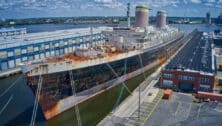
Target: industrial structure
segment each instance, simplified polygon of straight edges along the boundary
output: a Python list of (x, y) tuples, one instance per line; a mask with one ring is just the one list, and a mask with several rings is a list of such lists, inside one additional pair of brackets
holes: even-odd
[(149, 10), (148, 6), (144, 5), (138, 5), (137, 7), (136, 5), (135, 20), (135, 27), (143, 27), (144, 28), (148, 26), (149, 24)]
[(211, 24), (211, 16), (210, 12), (207, 12), (206, 15), (206, 19), (205, 20), (206, 24)]
[(215, 19), (215, 23), (218, 24), (222, 24), (222, 11), (219, 16)]
[(106, 38), (105, 37), (101, 32), (103, 30), (107, 29), (107, 27), (100, 27), (98, 28), (94, 28), (93, 31), (89, 28), (75, 29), (55, 31), (51, 32), (32, 33), (28, 33), (27, 34), (26, 29), (1, 29), (0, 32), (0, 72), (4, 72), (6, 70), (16, 68), (20, 63), (29, 61), (40, 60), (53, 56), (59, 56), (74, 52), (78, 47), (86, 47), (92, 44), (99, 44), (104, 43)]
[(197, 32), (194, 38), (188, 43), (185, 46), (170, 62), (162, 71), (161, 76), (160, 86), (163, 88), (171, 88), (175, 90), (190, 92), (191, 91), (199, 91), (197, 90), (206, 91), (211, 91), (213, 90), (214, 82), (214, 75), (215, 67), (214, 58), (212, 50), (213, 46), (211, 41), (208, 40), (208, 36), (205, 33)]
[(166, 11), (161, 10), (163, 11), (158, 11), (157, 14), (156, 21), (157, 19), (156, 24), (156, 25), (158, 28), (162, 28), (166, 27), (166, 18), (167, 14), (166, 16)]
[(128, 3), (127, 6), (127, 17), (128, 27), (129, 29), (131, 25), (130, 16), (130, 3)]
[[(44, 60), (27, 62), (23, 63), (22, 70), (27, 78), (27, 84), (36, 95), (46, 118), (49, 119), (71, 107), (77, 102), (73, 100), (77, 94), (89, 94), (93, 92), (97, 92), (103, 89), (119, 83), (125, 80), (130, 79), (140, 74), (144, 71), (148, 70), (165, 62), (167, 58), (174, 54), (183, 43), (184, 33), (175, 28), (167, 26), (163, 29), (151, 26), (148, 26), (148, 7), (144, 5), (136, 6), (136, 27), (132, 28), (126, 27), (127, 28), (116, 27), (111, 30), (109, 29), (103, 29), (102, 36), (108, 39), (99, 43), (88, 43), (77, 47), (73, 52), (57, 57), (50, 57)], [(41, 93), (39, 90), (40, 87)]]

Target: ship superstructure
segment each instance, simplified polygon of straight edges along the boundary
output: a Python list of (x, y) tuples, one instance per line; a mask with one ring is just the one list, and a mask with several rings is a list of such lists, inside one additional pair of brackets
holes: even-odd
[[(132, 78), (142, 73), (142, 69), (147, 70), (161, 64), (177, 50), (183, 43), (184, 34), (177, 29), (166, 26), (162, 27), (146, 26), (147, 27), (130, 27), (124, 28), (120, 27), (116, 27), (111, 30), (103, 30), (102, 33), (107, 40), (103, 43), (92, 43), (86, 46), (79, 47), (72, 53), (66, 54), (56, 57), (50, 57), (39, 61), (25, 62), (22, 67), (22, 69), (27, 78), (27, 85), (30, 86), (34, 93), (37, 94), (39, 83), (39, 78), (42, 78), (42, 83), (39, 101), (46, 118), (49, 119), (58, 114), (73, 106), (79, 100), (76, 100), (74, 95), (84, 96), (86, 95), (95, 93), (107, 87), (120, 83), (123, 79), (119, 79), (125, 77), (128, 79)], [(141, 12), (141, 9), (148, 9), (144, 6), (137, 7)], [(126, 68), (124, 66), (126, 60), (128, 61)], [(72, 90), (73, 87), (75, 90), (75, 95)], [(144, 13), (148, 12), (147, 10), (142, 12)], [(74, 85), (70, 83), (74, 83)]]
[(167, 44), (173, 40), (178, 38), (183, 34), (174, 28), (165, 27), (165, 29), (157, 29), (154, 27), (150, 26), (146, 29), (136, 28), (113, 28), (113, 31), (104, 31), (104, 35), (108, 37), (109, 41), (102, 44), (92, 44), (87, 46), (79, 47), (73, 53), (57, 57), (46, 58), (45, 60), (28, 62), (24, 63), (30, 67), (23, 67), (23, 72), (27, 72), (26, 74), (29, 76), (34, 76), (42, 74), (42, 75), (71, 70), (102, 64), (111, 62), (138, 55), (143, 52), (153, 48), (158, 48)]

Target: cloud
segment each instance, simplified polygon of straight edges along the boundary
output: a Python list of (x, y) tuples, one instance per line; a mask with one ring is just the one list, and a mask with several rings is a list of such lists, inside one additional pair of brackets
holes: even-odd
[(184, 4), (187, 4), (188, 3), (187, 0), (183, 0)]
[(97, 3), (110, 4), (114, 3), (113, 0), (93, 0)]
[[(103, 15), (125, 15), (126, 7), (126, 3), (131, 2), (131, 7), (132, 15), (135, 8), (135, 6), (139, 4), (147, 4), (152, 9), (151, 13), (155, 14), (157, 10), (164, 9), (170, 12), (171, 15), (180, 15), (184, 13), (184, 9), (190, 10), (190, 13), (186, 15), (192, 15), (196, 14), (191, 12), (197, 12), (191, 10), (199, 10), (204, 11), (200, 13), (205, 13), (203, 8), (207, 8), (207, 11), (212, 9), (217, 13), (221, 12), (222, 4), (222, 0), (0, 0), (0, 18), (4, 17), (5, 18), (13, 18), (29, 16), (43, 17), (46, 16), (65, 16), (65, 14), (72, 16), (82, 16), (89, 15), (87, 16), (96, 15), (100, 16)], [(197, 16), (201, 16), (198, 13)]]
[(208, 3), (215, 3), (217, 1), (213, 0), (207, 0)]
[(200, 0), (190, 0), (190, 2), (197, 4), (202, 3), (202, 1)]
[(210, 3), (204, 3), (204, 5), (212, 7), (214, 7), (214, 4)]
[(177, 7), (180, 2), (180, 0), (151, 0), (149, 3), (150, 6), (160, 8), (161, 7), (172, 6)]

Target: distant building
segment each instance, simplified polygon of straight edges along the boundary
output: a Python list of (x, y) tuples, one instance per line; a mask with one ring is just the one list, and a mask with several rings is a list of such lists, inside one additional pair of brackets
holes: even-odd
[(220, 19), (222, 19), (222, 11), (218, 17)]
[(216, 20), (215, 23), (218, 24), (222, 24), (222, 11)]
[(210, 12), (207, 12), (206, 15), (206, 20), (205, 18), (206, 22), (205, 20), (206, 24), (211, 24), (211, 17)]
[(30, 33), (26, 33), (26, 29), (24, 28), (16, 29), (10, 28), (12, 29), (0, 29), (0, 45), (1, 43), (0, 50), (0, 72), (17, 67), (18, 67), (20, 63), (45, 59), (50, 57), (63, 55), (75, 52), (75, 50), (79, 47), (87, 47), (91, 44), (94, 43), (92, 44), (104, 43), (106, 38), (105, 37), (102, 33), (102, 29), (103, 30), (107, 29), (103, 27), (99, 27), (95, 29), (94, 29), (93, 33), (91, 32), (89, 28), (72, 29), (66, 30), (61, 30), (50, 32)]

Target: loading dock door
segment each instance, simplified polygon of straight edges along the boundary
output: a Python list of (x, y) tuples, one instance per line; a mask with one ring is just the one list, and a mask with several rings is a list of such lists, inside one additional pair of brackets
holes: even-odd
[(179, 83), (179, 89), (183, 91), (188, 92), (193, 90), (193, 84), (191, 83)]

